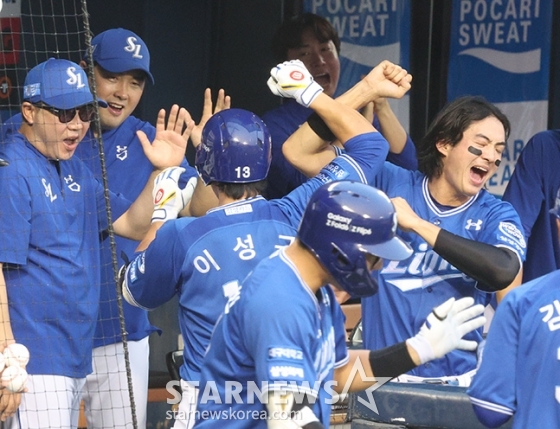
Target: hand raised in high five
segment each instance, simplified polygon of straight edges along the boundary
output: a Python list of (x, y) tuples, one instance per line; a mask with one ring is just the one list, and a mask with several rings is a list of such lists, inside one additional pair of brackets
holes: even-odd
[(204, 102), (202, 116), (199, 123), (194, 125), (190, 138), (192, 143), (195, 148), (198, 147), (201, 142), (202, 131), (209, 118), (214, 114), (231, 107), (231, 97), (226, 95), (223, 89), (219, 90), (215, 105), (213, 109), (211, 89), (207, 87), (204, 93)]
[(187, 110), (176, 105), (173, 105), (170, 111), (166, 123), (166, 113), (165, 109), (161, 109), (158, 114), (156, 126), (156, 134), (153, 142), (150, 142), (145, 133), (141, 131), (137, 131), (137, 135), (142, 145), (145, 154), (156, 170), (162, 170), (168, 167), (178, 166), (185, 159), (186, 149), (186, 145), (194, 127), (194, 122), (191, 116)]

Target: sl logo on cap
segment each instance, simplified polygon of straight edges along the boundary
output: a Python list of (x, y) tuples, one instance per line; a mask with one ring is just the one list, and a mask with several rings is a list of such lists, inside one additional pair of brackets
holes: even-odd
[(141, 44), (136, 44), (137, 38), (131, 36), (127, 38), (127, 45), (124, 49), (125, 51), (133, 53), (132, 57), (142, 59), (143, 57), (140, 53), (142, 46)]
[(77, 85), (77, 89), (82, 88), (86, 85), (85, 84), (82, 80), (82, 74), (78, 73), (79, 74), (75, 73), (76, 69), (75, 67), (68, 67), (66, 71), (66, 73), (69, 77), (70, 78), (65, 81), (70, 85)]

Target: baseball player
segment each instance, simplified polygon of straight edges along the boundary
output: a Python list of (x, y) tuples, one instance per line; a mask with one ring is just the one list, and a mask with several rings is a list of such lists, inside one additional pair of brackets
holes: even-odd
[[(32, 428), (53, 427), (69, 428), (77, 426), (81, 393), (87, 375), (92, 369), (92, 344), (98, 312), (100, 276), (99, 235), (107, 226), (104, 188), (80, 159), (72, 155), (87, 132), (94, 115), (94, 98), (86, 84), (87, 76), (78, 64), (66, 60), (50, 59), (31, 69), (25, 80), (21, 110), (23, 121), (19, 131), (10, 133), (0, 151), (0, 157), (10, 160), (10, 165), (0, 169), (0, 189), (3, 199), (0, 239), (5, 244), (0, 250), (1, 273), (0, 284), (6, 287), (8, 306), (3, 306), (1, 342), (16, 340), (29, 348), (31, 358), (27, 366), (29, 391), (22, 397), (19, 415), (8, 418), (7, 426)], [(118, 195), (109, 192), (115, 232), (137, 240), (148, 230), (154, 206), (152, 192), (154, 179), (166, 167), (180, 164), (183, 159), (187, 139), (194, 125), (187, 111), (173, 106), (166, 124), (165, 111), (160, 112), (156, 135), (151, 145), (145, 136), (140, 141), (154, 168), (144, 189), (133, 204)], [(13, 408), (4, 408), (2, 418), (14, 412)], [(183, 131), (186, 120), (190, 121), (189, 126)], [(2, 405), (8, 394), (4, 392), (2, 398)]]
[[(98, 97), (106, 101), (108, 106), (98, 112), (102, 134), (98, 137), (92, 127), (74, 153), (83, 161), (99, 180), (103, 180), (98, 145), (102, 140), (108, 185), (111, 190), (132, 202), (138, 197), (153, 169), (152, 165), (144, 153), (137, 132), (143, 133), (152, 141), (156, 133), (156, 127), (131, 115), (139, 103), (146, 84), (155, 82), (150, 70), (150, 54), (145, 42), (136, 34), (121, 27), (104, 31), (92, 39), (93, 56), (90, 62), (87, 56), (80, 64), (85, 71), (91, 65)], [(84, 391), (85, 413), (89, 429), (108, 427), (132, 427), (133, 423), (116, 293), (112, 258), (111, 241), (106, 233), (101, 241), (101, 290), (99, 316), (94, 339), (93, 373), (88, 375)], [(133, 392), (138, 427), (146, 427), (146, 421), (149, 369), (149, 335), (158, 329), (149, 322), (146, 311), (123, 302), (124, 319), (127, 336)], [(198, 215), (204, 213), (208, 207), (208, 192), (199, 192), (205, 188), (200, 186), (194, 196), (194, 202), (182, 211), (182, 215)], [(116, 254), (119, 259), (123, 253), (130, 257), (133, 253), (139, 242), (122, 237), (115, 237)], [(184, 158), (181, 167), (185, 169), (178, 186), (185, 187), (188, 180), (197, 176), (195, 169)], [(7, 122), (6, 132), (17, 130), (21, 124), (21, 115), (17, 114)], [(230, 101), (221, 91), (215, 109), (228, 108)], [(211, 109), (211, 100), (206, 93), (205, 100), (205, 110)], [(210, 113), (196, 126), (201, 128)]]
[[(323, 88), (326, 94), (333, 97), (337, 89), (340, 73), (340, 40), (336, 30), (327, 19), (312, 13), (304, 13), (297, 16), (288, 18), (276, 31), (272, 41), (272, 50), (277, 62), (300, 59), (314, 78)], [(263, 118), (269, 129), (272, 139), (272, 160), (268, 179), (267, 198), (281, 198), (308, 178), (287, 161), (282, 152), (282, 147), (287, 138), (309, 119), (313, 121), (312, 110), (291, 100), (286, 100), (282, 105), (264, 113)], [(380, 93), (377, 98), (365, 100), (364, 102), (351, 106), (362, 111), (379, 131), (384, 135), (390, 146), (387, 160), (408, 169), (415, 170), (417, 166), (415, 146), (396, 117), (384, 95)]]
[(555, 231), (556, 225), (555, 218), (548, 212), (554, 205), (557, 190), (560, 188), (560, 140), (560, 130), (546, 130), (538, 133), (531, 138), (523, 149), (517, 161), (515, 169), (507, 186), (502, 199), (511, 203), (519, 214), (527, 239), (527, 256), (523, 266), (523, 281), (527, 282), (548, 273), (560, 268), (560, 245), (551, 231)]
[[(157, 131), (154, 126), (133, 116), (147, 83), (155, 83), (150, 70), (150, 53), (144, 41), (136, 34), (126, 29), (116, 28), (102, 32), (92, 39), (92, 62), (86, 57), (80, 64), (85, 70), (92, 64), (97, 96), (107, 102), (108, 107), (99, 111), (108, 187), (133, 202), (142, 190), (142, 185), (149, 176), (153, 168), (143, 151), (137, 136), (137, 130), (144, 132), (151, 141)], [(117, 301), (110, 238), (105, 236), (101, 244), (101, 292), (99, 316), (94, 339), (94, 350), (93, 373), (87, 376), (84, 392), (85, 412), (88, 428), (131, 428), (133, 424)], [(149, 335), (157, 329), (149, 322), (146, 311), (123, 302), (123, 308), (137, 424), (141, 428), (146, 427), (147, 413), (149, 370)], [(101, 181), (102, 175), (99, 157), (98, 140), (91, 131), (76, 152)], [(131, 257), (139, 242), (115, 236), (116, 254), (119, 259), (123, 253)], [(180, 166), (186, 170), (181, 176), (179, 185), (182, 189), (190, 178), (197, 177), (196, 171), (184, 159)], [(182, 214), (191, 214), (188, 210)]]
[[(417, 365), (442, 356), (454, 348), (471, 349), (477, 347), (475, 342), (462, 340), (462, 335), (484, 324), (483, 305), (472, 306), (473, 298), (452, 299), (435, 308), (417, 335), (391, 347), (377, 351), (347, 349), (343, 313), (329, 284), (359, 298), (377, 293), (377, 282), (370, 271), (382, 267), (382, 258), (401, 260), (409, 257), (413, 250), (396, 235), (396, 213), (389, 199), (380, 191), (366, 184), (347, 181), (339, 181), (321, 186), (312, 196), (304, 213), (294, 242), (260, 262), (240, 286), (238, 295), (227, 306), (214, 331), (202, 369), (196, 428), (225, 427), (242, 428), (328, 428), (334, 393), (362, 390), (376, 383), (374, 376), (391, 377), (407, 371)], [(354, 367), (363, 371), (357, 376)]]
[[(386, 163), (370, 184), (384, 191), (392, 200), (399, 216), (399, 234), (415, 251), (410, 257), (402, 261), (387, 261), (379, 273), (380, 293), (362, 300), (362, 318), (364, 345), (369, 348), (378, 349), (408, 338), (418, 330), (433, 307), (445, 299), (469, 296), (485, 306), (489, 303), (493, 293), (499, 293), (520, 280), (519, 272), (525, 256), (526, 243), (518, 215), (509, 203), (498, 200), (483, 189), (485, 183), (497, 169), (510, 128), (508, 119), (502, 112), (482, 98), (469, 96), (458, 99), (444, 107), (431, 125), (425, 137), (418, 146), (419, 171), (414, 172)], [(476, 353), (468, 351), (454, 351), (443, 358), (415, 368), (409, 375), (432, 378), (451, 377), (453, 382), (468, 383), (476, 364)], [(301, 148), (294, 144), (284, 149), (288, 159), (304, 169), (303, 164), (297, 161)], [(482, 329), (469, 334), (468, 339), (479, 342), (482, 337)], [(309, 140), (304, 150), (312, 152), (313, 146)], [(400, 379), (417, 381), (415, 377), (404, 377)]]
[[(488, 427), (497, 427), (502, 425), (514, 415), (512, 429), (535, 427), (546, 429), (556, 429), (560, 420), (560, 406), (559, 399), (560, 373), (557, 369), (559, 356), (560, 334), (560, 269), (526, 283), (510, 292), (499, 305), (493, 319), (482, 353), (481, 363), (470, 387), (467, 391), (479, 420)], [(560, 231), (560, 192), (558, 192), (555, 206), (550, 210)], [(556, 233), (554, 239), (560, 241), (560, 234)]]
[[(261, 260), (292, 241), (307, 201), (314, 190), (323, 183), (346, 178), (365, 182), (384, 161), (388, 148), (385, 139), (356, 111), (341, 105), (326, 95), (301, 63), (301, 61), (280, 64), (272, 70), (269, 85), (273, 93), (293, 98), (315, 110), (329, 125), (340, 141), (345, 143), (347, 155), (336, 157), (334, 151), (305, 157), (307, 162), (328, 164), (314, 177), (281, 199), (267, 201), (261, 195), (270, 163), (270, 137), (264, 123), (252, 113), (238, 109), (230, 109), (214, 115), (204, 127), (201, 144), (197, 149), (196, 166), (203, 180), (211, 186), (218, 196), (221, 205), (198, 219), (183, 218), (160, 227), (155, 238), (142, 241), (141, 247), (150, 244), (127, 268), (123, 293), (127, 300), (145, 308), (154, 308), (179, 294), (181, 332), (185, 343), (181, 373), (182, 398), (174, 427), (191, 427), (194, 422), (194, 413), (201, 365), (215, 323), (225, 307), (233, 304), (239, 295), (239, 283)], [(408, 84), (404, 72), (395, 76), (391, 84), (396, 86)], [(296, 132), (292, 139), (299, 138)]]

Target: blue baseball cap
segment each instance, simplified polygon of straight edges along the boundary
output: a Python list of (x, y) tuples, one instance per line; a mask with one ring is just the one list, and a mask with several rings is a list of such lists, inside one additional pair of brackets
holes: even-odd
[(107, 30), (94, 37), (92, 41), (93, 55), (93, 61), (97, 63), (107, 71), (115, 73), (122, 73), (134, 70), (140, 70), (144, 71), (153, 85), (155, 80), (150, 72), (150, 53), (144, 41), (137, 35), (134, 32), (121, 28)]
[[(36, 66), (29, 71), (26, 77), (23, 90), (23, 100), (33, 103), (42, 102), (57, 109), (70, 109), (84, 105), (94, 103), (94, 97), (90, 90), (87, 76), (82, 68), (77, 64), (68, 60), (51, 58), (46, 61)], [(106, 101), (98, 100), (100, 107), (107, 107)]]

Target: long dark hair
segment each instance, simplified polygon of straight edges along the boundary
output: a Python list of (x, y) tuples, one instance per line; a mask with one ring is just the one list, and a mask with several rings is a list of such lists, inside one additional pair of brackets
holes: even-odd
[(443, 171), (443, 156), (436, 145), (439, 141), (455, 146), (462, 140), (464, 131), (473, 123), (480, 121), (488, 117), (494, 117), (501, 122), (505, 130), (506, 140), (509, 136), (511, 127), (508, 118), (501, 110), (481, 96), (464, 96), (449, 103), (440, 111), (429, 127), (428, 131), (417, 147), (418, 167), (420, 171), (430, 178), (439, 177)]

